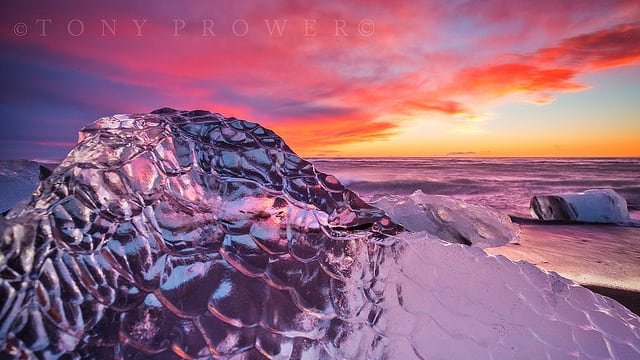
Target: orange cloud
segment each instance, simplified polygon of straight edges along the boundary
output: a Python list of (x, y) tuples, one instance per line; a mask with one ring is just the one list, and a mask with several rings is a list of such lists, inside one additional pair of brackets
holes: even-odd
[(450, 115), (456, 115), (468, 113), (468, 109), (460, 102), (452, 100), (442, 100), (434, 99), (436, 100), (412, 101), (408, 101), (405, 105), (419, 110), (430, 111), (438, 112)]
[(555, 68), (549, 69), (522, 63), (507, 63), (505, 64), (494, 64), (466, 69), (460, 72), (455, 78), (454, 89), (459, 92), (466, 92), (477, 96), (494, 97), (500, 97), (515, 93), (525, 93), (530, 94), (563, 91), (575, 91), (587, 88), (577, 83), (573, 80), (577, 73), (570, 69)]
[(360, 117), (332, 118), (324, 118), (305, 122), (303, 126), (297, 120), (279, 121), (268, 124), (271, 128), (284, 138), (291, 147), (303, 155), (315, 155), (323, 152), (327, 149), (337, 145), (388, 139), (397, 132), (398, 124), (386, 121), (372, 121), (370, 114)]

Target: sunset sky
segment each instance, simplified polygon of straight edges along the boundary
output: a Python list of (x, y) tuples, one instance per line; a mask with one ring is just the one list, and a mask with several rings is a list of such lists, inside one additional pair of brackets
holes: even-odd
[(23, 1), (1, 2), (0, 67), (2, 86), (0, 101), (0, 158), (62, 159), (77, 140), (77, 129), (103, 115), (146, 112), (165, 106), (180, 109), (204, 109), (260, 123), (278, 132), (298, 154), (311, 156), (640, 156), (640, 1), (356, 1), (322, 1), (313, 6), (302, 1), (156, 1), (150, 2), (112, 1), (98, 5), (85, 1)]

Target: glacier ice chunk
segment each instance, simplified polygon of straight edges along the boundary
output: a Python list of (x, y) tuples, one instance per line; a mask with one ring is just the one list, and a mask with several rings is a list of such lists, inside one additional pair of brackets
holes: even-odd
[(425, 195), (420, 189), (408, 196), (398, 195), (377, 195), (372, 198), (370, 203), (385, 211), (393, 221), (412, 231), (426, 231), (446, 241), (481, 247), (495, 247), (510, 243), (518, 243), (520, 229), (518, 225), (513, 223), (507, 215), (484, 206), (468, 203), (463, 200), (441, 195)]
[(533, 217), (542, 220), (555, 220), (596, 223), (623, 223), (629, 221), (629, 216), (626, 199), (612, 189), (592, 189), (578, 193), (571, 193), (551, 195), (537, 195), (532, 198), (530, 204), (530, 210)]

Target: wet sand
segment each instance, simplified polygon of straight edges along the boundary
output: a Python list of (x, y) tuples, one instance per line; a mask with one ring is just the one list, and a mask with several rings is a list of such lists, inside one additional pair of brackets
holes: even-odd
[(625, 306), (630, 310), (639, 315), (640, 315), (640, 292), (621, 289), (615, 288), (605, 287), (593, 285), (583, 285), (586, 287), (595, 292), (608, 297), (612, 298), (616, 300)]
[(492, 254), (501, 254), (513, 260), (526, 260), (545, 270), (556, 272), (603, 295), (613, 298), (640, 316), (640, 228), (623, 227), (610, 225), (559, 225), (521, 224), (521, 244), (509, 244), (498, 248), (485, 249)]

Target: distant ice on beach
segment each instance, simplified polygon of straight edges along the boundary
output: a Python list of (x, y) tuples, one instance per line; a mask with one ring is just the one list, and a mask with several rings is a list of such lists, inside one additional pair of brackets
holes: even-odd
[(612, 189), (591, 189), (586, 191), (578, 193), (571, 193), (548, 195), (539, 195), (535, 196), (531, 199), (530, 208), (532, 216), (541, 220), (556, 220), (595, 223), (613, 223), (624, 224), (629, 222), (629, 215), (626, 200), (619, 194)]

